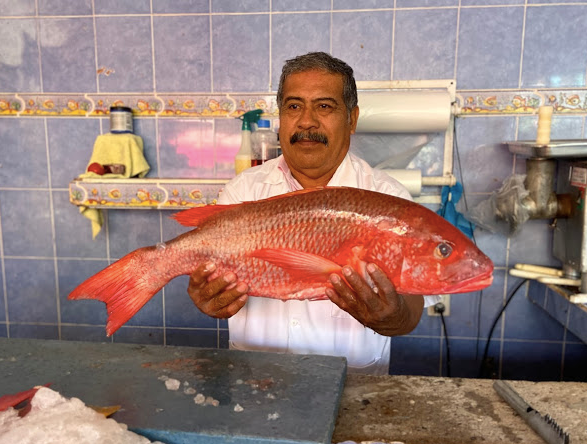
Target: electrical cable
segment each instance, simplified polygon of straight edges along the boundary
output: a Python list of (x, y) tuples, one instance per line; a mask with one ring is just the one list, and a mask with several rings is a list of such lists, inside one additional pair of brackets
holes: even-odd
[(446, 327), (446, 324), (445, 319), (443, 314), (444, 310), (444, 305), (442, 311), (438, 311), (440, 315), (442, 324), (443, 326), (445, 339), (446, 349), (446, 357), (447, 377), (451, 377), (451, 369), (450, 350), (448, 334)]
[(500, 318), (518, 290), (529, 280), (524, 278), (514, 289), (506, 300), (506, 302), (500, 310), (494, 320), (489, 332), (480, 367), (478, 377), (482, 379), (485, 365), (487, 358), (489, 346), (493, 332)]

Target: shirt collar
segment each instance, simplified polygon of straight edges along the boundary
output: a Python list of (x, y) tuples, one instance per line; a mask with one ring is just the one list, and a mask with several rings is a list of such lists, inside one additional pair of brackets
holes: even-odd
[[(293, 176), (287, 163), (283, 155), (278, 158), (278, 167), (274, 170), (274, 174), (271, 174), (267, 177), (266, 182), (273, 183), (283, 182), (284, 179), (290, 191), (295, 191), (303, 189), (300, 183)], [(328, 186), (339, 186), (343, 183), (347, 183), (354, 178), (356, 180), (349, 151), (335, 172), (328, 184)]]

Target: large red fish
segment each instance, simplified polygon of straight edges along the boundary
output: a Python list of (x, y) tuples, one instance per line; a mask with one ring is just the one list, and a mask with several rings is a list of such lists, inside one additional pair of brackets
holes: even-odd
[(180, 275), (191, 274), (202, 261), (214, 261), (220, 272), (232, 271), (242, 280), (249, 284), (249, 295), (282, 299), (324, 299), (329, 275), (340, 272), (342, 266), (349, 263), (367, 279), (366, 264), (370, 262), (377, 264), (391, 280), (401, 295), (442, 294), (476, 291), (492, 284), (493, 263), (462, 232), (429, 209), (410, 201), (376, 192), (344, 187), (327, 188), (315, 190), (305, 190), (258, 201), (231, 205), (214, 205), (189, 209), (173, 216), (182, 225), (198, 227), (164, 244), (135, 250), (82, 283), (69, 295), (69, 299), (96, 299), (106, 303), (109, 316), (106, 331), (109, 336), (132, 317), (155, 294), (172, 279)]

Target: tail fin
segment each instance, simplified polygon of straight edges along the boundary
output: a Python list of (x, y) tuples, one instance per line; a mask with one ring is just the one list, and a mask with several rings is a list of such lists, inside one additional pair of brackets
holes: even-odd
[(146, 247), (135, 250), (83, 282), (67, 298), (72, 300), (85, 299), (93, 299), (105, 302), (108, 314), (106, 329), (107, 336), (111, 336), (116, 331), (141, 309), (156, 293), (174, 277), (164, 272), (157, 272), (153, 259), (156, 254), (156, 247)]

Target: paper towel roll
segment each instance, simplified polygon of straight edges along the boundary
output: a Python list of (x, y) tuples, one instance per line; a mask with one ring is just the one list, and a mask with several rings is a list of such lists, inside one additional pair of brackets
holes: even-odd
[(416, 91), (378, 91), (358, 92), (359, 117), (357, 127), (357, 132), (390, 133), (416, 133), (445, 131), (449, 125), (451, 113), (451, 99), (448, 90), (418, 90)]
[(403, 185), (404, 185), (413, 197), (420, 196), (421, 192), (422, 185), (422, 181), (421, 170), (392, 169), (386, 169), (382, 171), (384, 171), (390, 176), (399, 181)]

